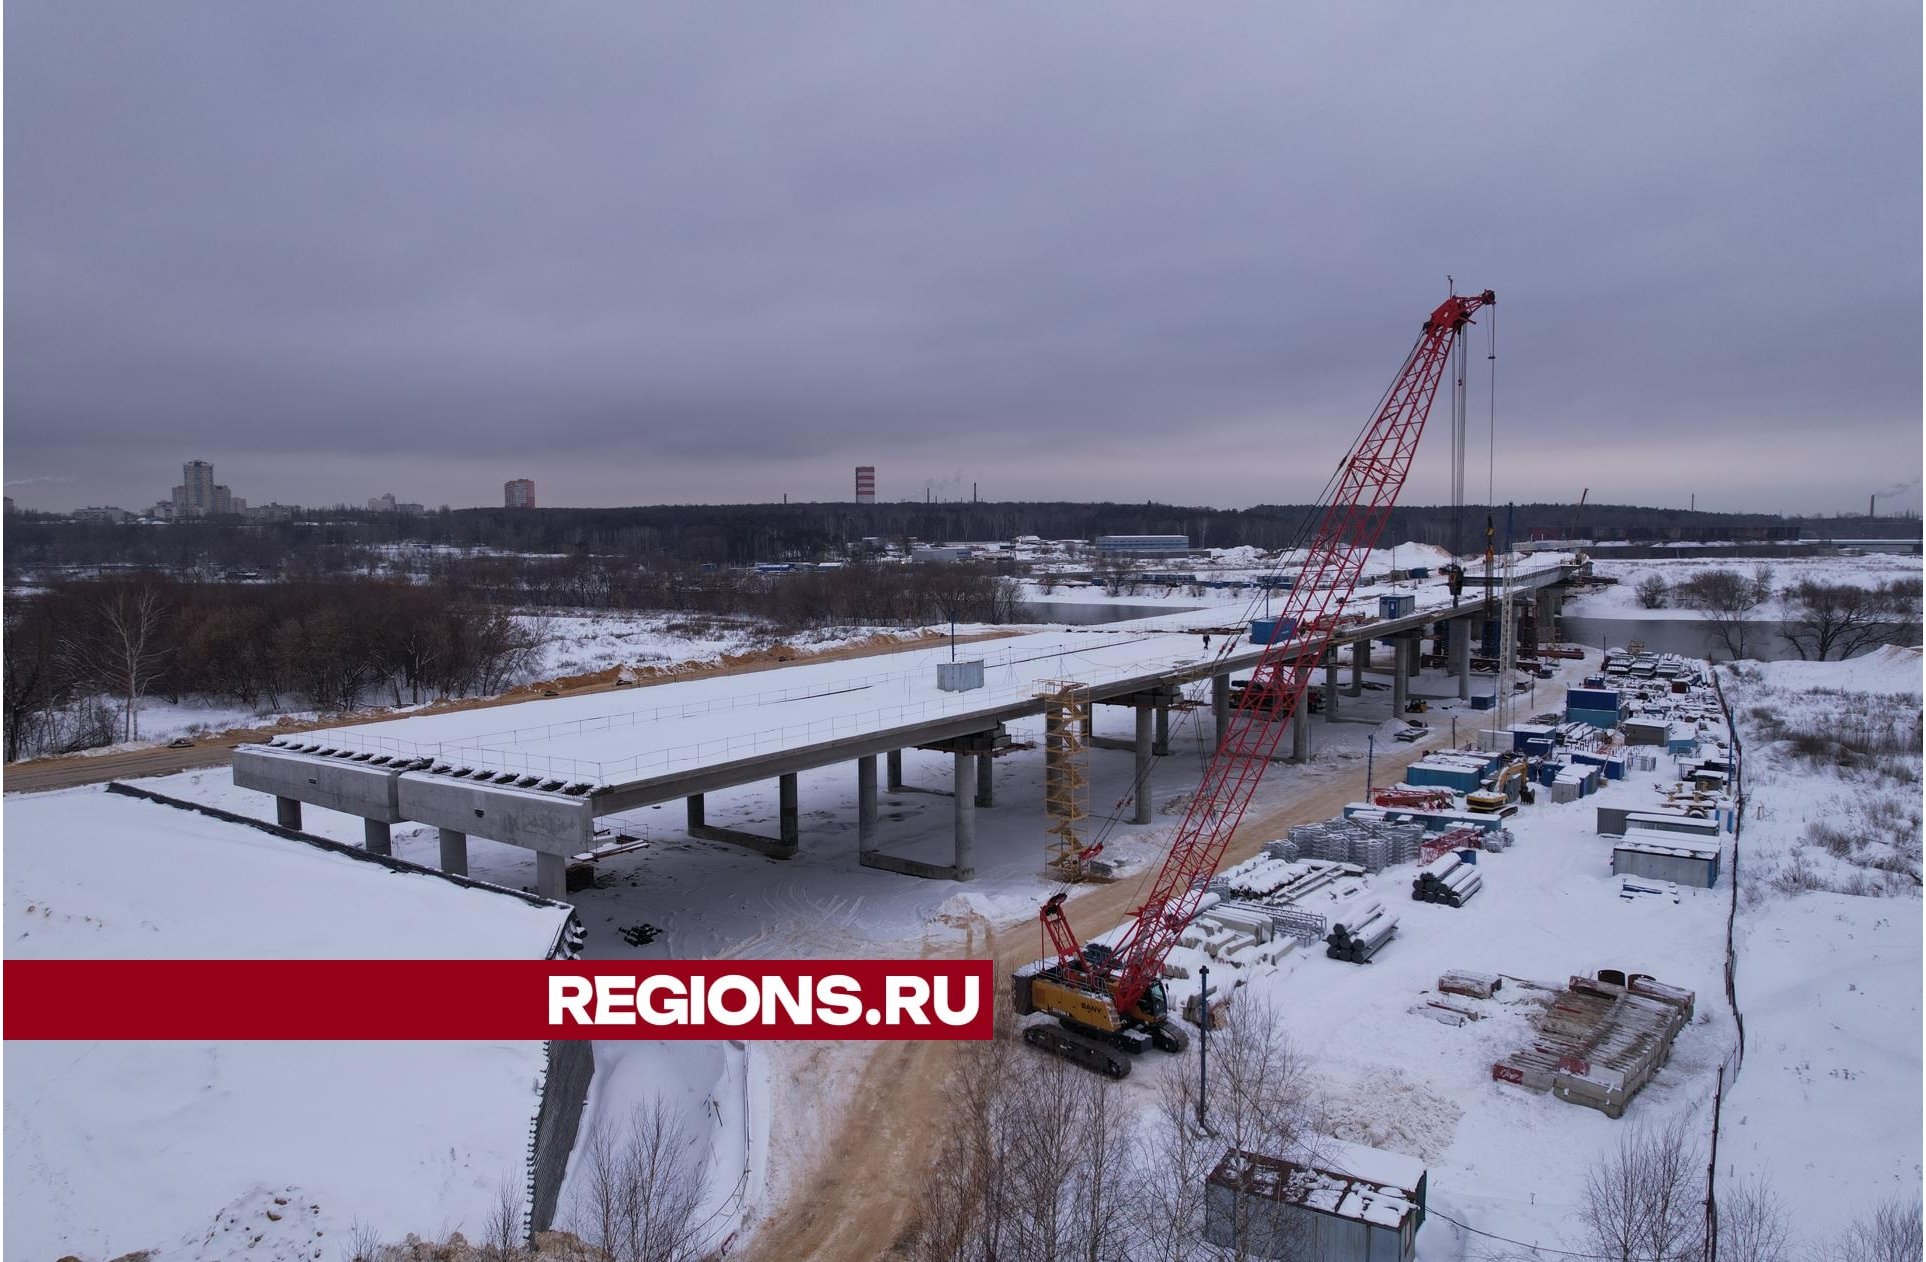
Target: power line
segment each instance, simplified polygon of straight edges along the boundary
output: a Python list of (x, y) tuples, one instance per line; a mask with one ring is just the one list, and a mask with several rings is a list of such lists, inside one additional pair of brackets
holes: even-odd
[(1570, 1258), (1587, 1259), (1593, 1262), (1678, 1262), (1677, 1258), (1651, 1259), (1580, 1252), (1555, 1248), (1534, 1243), (1520, 1241), (1471, 1227), (1434, 1208), (1426, 1207), (1425, 1212), (1427, 1216), (1435, 1216), (1471, 1234), (1532, 1250)]

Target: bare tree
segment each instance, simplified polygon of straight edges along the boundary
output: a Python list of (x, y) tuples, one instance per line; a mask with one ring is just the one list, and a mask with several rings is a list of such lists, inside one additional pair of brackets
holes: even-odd
[(1918, 1262), (1926, 1245), (1922, 1237), (1922, 1204), (1917, 1192), (1910, 1200), (1897, 1195), (1876, 1207), (1858, 1220), (1841, 1237), (1816, 1251), (1816, 1262)]
[(1697, 1262), (1704, 1250), (1705, 1220), (1702, 1153), (1685, 1117), (1675, 1117), (1663, 1125), (1637, 1125), (1621, 1133), (1618, 1145), (1588, 1168), (1579, 1205), (1578, 1230), (1581, 1246), (1596, 1256), (1618, 1262)]
[(1753, 628), (1747, 620), (1763, 601), (1758, 584), (1735, 569), (1714, 569), (1697, 574), (1674, 589), (1682, 604), (1704, 613), (1711, 645), (1724, 648), (1734, 660), (1748, 656)]
[(485, 1227), (484, 1245), (497, 1262), (509, 1262), (521, 1252), (525, 1241), (524, 1226), (525, 1191), (521, 1179), (511, 1172), (504, 1173), (499, 1182)]
[(607, 1253), (612, 1262), (687, 1262), (701, 1254), (701, 1224), (696, 1214), (707, 1192), (707, 1153), (667, 1105), (658, 1099), (649, 1106), (634, 1108), (616, 1132), (605, 1119), (596, 1119), (583, 1145), (584, 1181), (578, 1188), (571, 1214), (575, 1234)]
[(1282, 1015), (1272, 999), (1246, 991), (1231, 1009), (1223, 1028), (1212, 1033), (1209, 1072), (1208, 1120), (1229, 1146), (1276, 1156), (1303, 1148), (1311, 1134), (1314, 1111), (1308, 1092), (1303, 1059), (1287, 1038)]
[(1919, 639), (1919, 615), (1917, 599), (1900, 590), (1884, 587), (1868, 589), (1848, 584), (1833, 585), (1807, 581), (1794, 588), (1794, 607), (1782, 635), (1803, 660), (1843, 659), (1881, 644), (1917, 643)]
[(385, 1250), (379, 1231), (371, 1225), (357, 1219), (352, 1222), (342, 1249), (342, 1262), (379, 1262)]
[(1793, 1262), (1794, 1240), (1790, 1216), (1781, 1200), (1762, 1176), (1752, 1181), (1721, 1187), (1718, 1196), (1718, 1225), (1717, 1252), (1722, 1257), (1740, 1262)]
[(57, 643), (52, 622), (48, 618), (22, 616), (15, 601), (9, 601), (4, 623), (4, 663), (0, 670), (0, 688), (4, 693), (4, 701), (0, 703), (0, 719), (4, 720), (4, 756), (7, 763), (40, 752), (49, 722), (49, 712), (61, 692), (57, 669)]
[(1635, 592), (1639, 605), (1646, 609), (1656, 609), (1664, 607), (1670, 592), (1670, 587), (1662, 575), (1651, 572), (1638, 582)]
[(95, 626), (72, 641), (71, 648), (84, 675), (122, 702), (123, 741), (138, 737), (138, 705), (166, 661), (167, 649), (161, 638), (164, 605), (159, 593), (149, 586), (117, 589), (97, 607)]
[(1167, 1076), (1160, 1095), (1153, 1140), (1144, 1149), (1142, 1163), (1148, 1177), (1143, 1177), (1136, 1201), (1139, 1208), (1135, 1255), (1150, 1262), (1182, 1262), (1193, 1255), (1202, 1232), (1206, 1179), (1225, 1149), (1224, 1143), (1200, 1130), (1195, 1123), (1196, 1097), (1194, 1076), (1184, 1071)]

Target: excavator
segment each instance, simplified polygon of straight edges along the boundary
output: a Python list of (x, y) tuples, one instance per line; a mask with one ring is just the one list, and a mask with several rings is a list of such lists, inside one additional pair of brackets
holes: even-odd
[(1057, 1021), (1028, 1023), (1023, 1038), (1036, 1047), (1117, 1079), (1130, 1073), (1131, 1057), (1151, 1047), (1170, 1053), (1184, 1050), (1189, 1038), (1171, 1016), (1162, 977), (1163, 962), (1196, 913), (1291, 716), (1302, 706), (1313, 671), (1323, 659), (1403, 484), (1455, 342), (1478, 311), (1496, 302), (1492, 290), (1472, 295), (1452, 294), (1432, 311), (1378, 409), (1354, 442), (1335, 473), (1299, 576), (1286, 594), (1280, 620), (1295, 631), (1268, 644), (1240, 697), (1161, 867), (1147, 883), (1133, 919), (1109, 943), (1080, 943), (1067, 918), (1064, 891), (1053, 895), (1038, 912), (1045, 954), (1012, 974), (1012, 996), (1017, 1014), (1048, 1013)]

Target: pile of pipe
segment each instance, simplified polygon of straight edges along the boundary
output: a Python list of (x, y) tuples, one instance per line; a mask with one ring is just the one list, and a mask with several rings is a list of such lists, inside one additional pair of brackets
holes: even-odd
[(1482, 888), (1482, 877), (1476, 865), (1467, 863), (1454, 851), (1439, 857), (1423, 868), (1412, 882), (1412, 900), (1448, 905), (1454, 908), (1461, 907)]
[(1326, 937), (1327, 957), (1361, 964), (1369, 961), (1397, 932), (1397, 920), (1377, 899), (1366, 897), (1357, 900), (1343, 911), (1329, 918), (1329, 931)]
[(1299, 825), (1291, 829), (1288, 838), (1305, 858), (1354, 864), (1373, 875), (1394, 864), (1415, 862), (1424, 833), (1423, 825), (1414, 823), (1397, 824), (1360, 818), (1338, 818), (1314, 824)]

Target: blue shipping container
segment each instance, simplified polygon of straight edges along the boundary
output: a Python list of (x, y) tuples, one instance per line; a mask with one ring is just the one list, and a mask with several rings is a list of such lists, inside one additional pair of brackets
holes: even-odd
[(1570, 688), (1567, 693), (1567, 707), (1594, 710), (1616, 710), (1620, 704), (1620, 695), (1617, 690), (1607, 689), (1592, 689)]
[(1469, 792), (1477, 789), (1481, 778), (1477, 772), (1468, 769), (1461, 771), (1452, 768), (1427, 766), (1422, 763), (1415, 763), (1406, 768), (1404, 779), (1407, 784), (1420, 787), (1446, 787), (1461, 792)]
[(1616, 710), (1607, 711), (1568, 709), (1567, 714), (1568, 721), (1585, 723), (1591, 726), (1609, 730), (1617, 726), (1620, 717)]
[(1288, 640), (1294, 632), (1296, 620), (1289, 618), (1280, 618), (1265, 620), (1252, 620), (1250, 642), (1262, 645), (1271, 643), (1275, 639)]
[(1409, 615), (1415, 611), (1415, 595), (1381, 595), (1379, 599), (1380, 617), (1384, 619), (1402, 618)]

